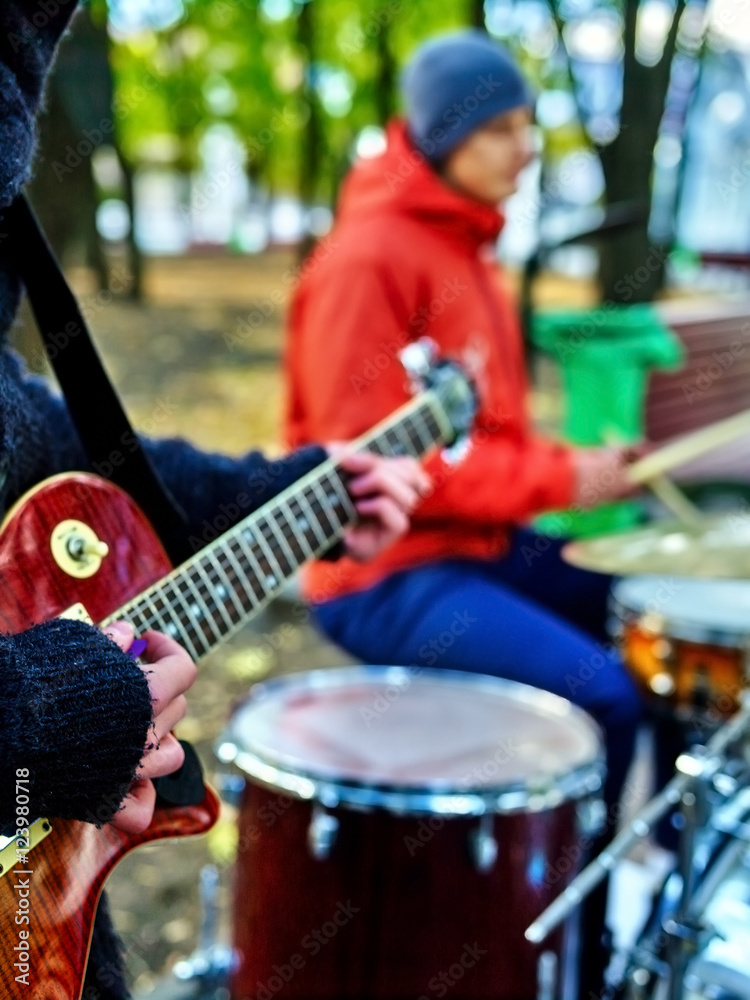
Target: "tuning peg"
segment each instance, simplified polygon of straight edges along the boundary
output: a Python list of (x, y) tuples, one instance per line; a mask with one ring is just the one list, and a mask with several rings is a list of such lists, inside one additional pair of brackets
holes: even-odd
[(427, 338), (423, 338), (406, 346), (400, 353), (400, 360), (409, 377), (420, 385), (428, 375), (438, 357), (438, 347), (434, 340)]

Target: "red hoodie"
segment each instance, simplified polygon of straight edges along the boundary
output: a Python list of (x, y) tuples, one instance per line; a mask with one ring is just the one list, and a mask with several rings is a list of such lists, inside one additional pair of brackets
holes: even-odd
[(544, 511), (567, 506), (573, 501), (574, 474), (570, 448), (534, 435), (527, 412), (527, 388), (522, 343), (515, 305), (491, 253), (504, 220), (496, 210), (459, 194), (447, 186), (412, 147), (403, 123), (390, 126), (386, 153), (355, 166), (344, 184), (337, 222), (331, 234), (305, 265), (291, 306), (287, 350), (288, 395), (287, 432), (290, 446), (355, 438), (410, 399), (404, 371), (394, 354), (409, 342), (427, 335), (436, 341), (442, 354), (460, 362), (476, 381), (481, 399), (470, 452), (454, 467), (436, 452), (425, 462), (437, 485), (415, 514), (409, 534), (371, 563), (357, 564), (347, 559), (310, 565), (304, 577), (305, 596), (318, 602), (367, 586), (399, 569), (447, 557), (494, 558), (506, 551), (510, 527)]

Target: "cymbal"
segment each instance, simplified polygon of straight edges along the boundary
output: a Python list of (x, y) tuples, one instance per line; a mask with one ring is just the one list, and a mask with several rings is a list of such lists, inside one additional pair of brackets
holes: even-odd
[(695, 577), (710, 579), (750, 579), (750, 515), (743, 513), (705, 515), (697, 525), (674, 521), (659, 521), (639, 529), (569, 543), (562, 550), (563, 559), (576, 566), (597, 572), (616, 575), (661, 575)]

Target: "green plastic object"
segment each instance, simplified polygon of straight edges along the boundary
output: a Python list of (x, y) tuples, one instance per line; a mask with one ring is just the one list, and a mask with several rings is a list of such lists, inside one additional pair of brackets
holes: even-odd
[[(631, 444), (642, 440), (645, 397), (649, 375), (654, 369), (678, 369), (684, 361), (684, 349), (679, 339), (663, 322), (653, 305), (640, 304), (631, 306), (603, 306), (594, 310), (569, 310), (540, 313), (535, 317), (532, 334), (535, 344), (558, 362), (564, 389), (564, 409), (563, 436), (569, 442), (588, 447), (612, 444)], [(642, 507), (636, 500), (601, 505), (591, 511), (567, 511), (544, 516), (537, 521), (537, 529), (556, 535), (586, 536), (627, 529), (642, 520)]]

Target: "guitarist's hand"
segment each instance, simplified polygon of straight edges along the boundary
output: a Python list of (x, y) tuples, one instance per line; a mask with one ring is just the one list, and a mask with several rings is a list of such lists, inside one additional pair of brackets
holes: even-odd
[[(117, 829), (134, 835), (145, 830), (151, 822), (155, 805), (156, 793), (151, 779), (172, 773), (183, 764), (184, 751), (171, 731), (186, 714), (187, 702), (184, 694), (196, 679), (196, 668), (187, 652), (171, 638), (161, 633), (149, 631), (141, 636), (149, 643), (140, 658), (145, 661), (143, 669), (148, 678), (153, 708), (153, 725), (150, 731), (138, 777), (134, 782), (121, 808), (111, 822)], [(107, 627), (107, 634), (126, 652), (133, 642), (134, 630), (128, 623), (117, 622)]]
[(407, 457), (387, 458), (364, 452), (347, 454), (346, 445), (328, 445), (328, 450), (337, 460), (341, 468), (349, 474), (347, 489), (362, 520), (346, 532), (344, 539), (348, 556), (358, 561), (366, 561), (373, 558), (407, 532), (410, 524), (409, 516), (431, 485), (430, 478), (416, 460)]

